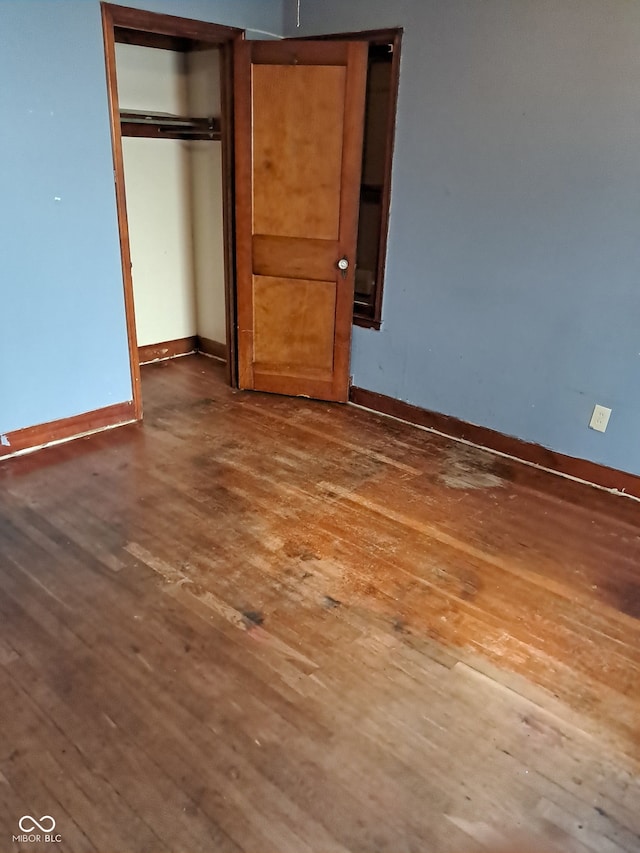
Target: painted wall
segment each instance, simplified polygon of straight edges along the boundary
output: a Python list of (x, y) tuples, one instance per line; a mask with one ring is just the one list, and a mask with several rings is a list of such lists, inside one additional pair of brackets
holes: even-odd
[[(225, 313), (221, 143), (212, 140), (192, 142), (169, 139), (123, 138), (127, 211), (130, 240), (137, 338), (139, 346), (199, 335), (221, 343), (226, 341)], [(219, 51), (215, 49), (184, 54), (176, 52), (122, 44), (116, 46), (119, 103), (124, 110), (145, 110), (192, 116), (220, 116)]]
[[(221, 146), (219, 142), (195, 141), (188, 144), (190, 168), (194, 276), (195, 282), (197, 335), (219, 343), (226, 343), (223, 206), (223, 196)], [(221, 111), (219, 81), (219, 51), (195, 51), (187, 56), (188, 90), (188, 107), (190, 115), (207, 116), (220, 116)]]
[[(640, 4), (614, 0), (388, 0), (301, 0), (301, 29), (295, 29), (296, 0), (285, 0), (285, 30), (289, 36), (403, 25), (404, 33), (390, 232), (382, 331), (354, 330), (352, 369), (356, 385), (553, 448), (640, 475)], [(614, 408), (610, 424), (604, 436), (586, 428), (595, 402)]]
[(190, 337), (196, 334), (196, 308), (193, 261), (192, 217), (190, 183), (191, 176), (188, 143), (176, 140), (125, 138), (123, 142), (126, 195), (131, 254), (137, 340), (139, 346)]
[[(169, 139), (123, 138), (123, 151), (127, 212), (130, 242), (137, 339), (139, 347), (196, 335), (196, 306), (193, 267), (190, 158), (187, 143)], [(116, 48), (119, 104), (125, 110), (147, 110), (180, 115), (188, 114), (186, 65), (184, 55), (174, 51), (120, 44)]]
[(187, 94), (188, 86), (185, 55), (177, 51), (157, 49), (126, 44), (115, 44), (116, 66), (119, 104), (121, 109), (137, 111), (148, 110), (183, 115), (187, 108)]
[[(99, 0), (0, 0), (0, 112), (5, 118), (0, 129), (0, 158), (4, 166), (0, 173), (0, 434), (77, 414), (131, 399), (131, 394), (106, 89)], [(282, 0), (127, 0), (128, 5), (235, 26), (279, 33), (282, 23)]]

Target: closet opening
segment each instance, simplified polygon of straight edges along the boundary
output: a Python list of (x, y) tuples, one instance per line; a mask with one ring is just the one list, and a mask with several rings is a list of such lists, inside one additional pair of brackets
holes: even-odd
[(226, 361), (228, 381), (235, 385), (235, 335), (233, 195), (232, 64), (233, 41), (243, 35), (240, 30), (104, 4), (102, 8), (109, 89), (116, 186), (134, 403), (137, 418), (142, 416), (139, 364), (200, 352)]
[(355, 40), (368, 42), (367, 82), (357, 249), (353, 314), (353, 324), (379, 330), (382, 320), (382, 303), (385, 271), (391, 191), (391, 177), (400, 68), (401, 28), (380, 30), (309, 36), (304, 39), (321, 40)]

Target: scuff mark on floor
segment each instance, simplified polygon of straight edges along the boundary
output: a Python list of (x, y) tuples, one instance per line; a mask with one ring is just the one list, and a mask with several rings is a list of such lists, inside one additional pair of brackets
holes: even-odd
[(504, 481), (496, 472), (496, 460), (487, 454), (472, 448), (461, 446), (450, 447), (445, 454), (445, 462), (443, 470), (439, 475), (439, 479), (452, 489), (468, 490), (494, 488), (504, 486)]

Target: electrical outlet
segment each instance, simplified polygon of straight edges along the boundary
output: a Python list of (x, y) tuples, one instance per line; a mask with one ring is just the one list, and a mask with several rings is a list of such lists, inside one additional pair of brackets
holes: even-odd
[(606, 431), (612, 410), (611, 409), (597, 404), (594, 408), (592, 416), (589, 425), (590, 428), (603, 433)]

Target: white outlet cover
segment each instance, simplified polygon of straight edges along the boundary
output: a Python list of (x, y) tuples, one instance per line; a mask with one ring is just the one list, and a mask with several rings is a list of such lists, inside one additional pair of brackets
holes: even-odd
[(589, 425), (590, 428), (603, 433), (606, 431), (612, 411), (611, 409), (597, 404), (594, 408), (592, 416)]

